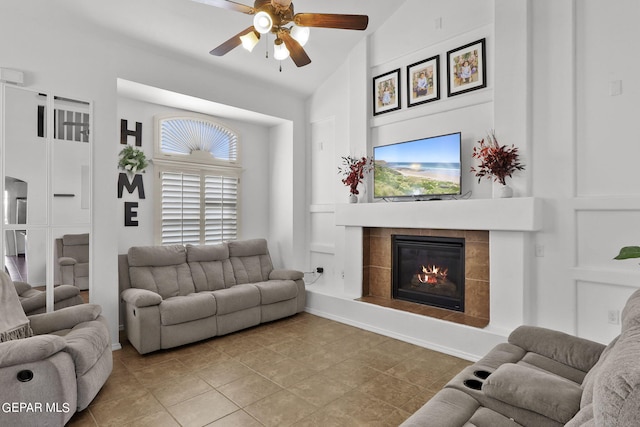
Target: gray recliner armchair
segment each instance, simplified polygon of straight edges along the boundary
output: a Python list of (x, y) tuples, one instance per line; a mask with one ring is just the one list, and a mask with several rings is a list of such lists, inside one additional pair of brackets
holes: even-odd
[(56, 263), (55, 280), (55, 284), (68, 284), (76, 286), (79, 290), (87, 290), (89, 287), (89, 233), (82, 234), (67, 234), (55, 240), (55, 257)]
[[(99, 392), (111, 373), (113, 366), (110, 334), (99, 305), (83, 304), (65, 308), (52, 312), (26, 317), (22, 311), (11, 279), (4, 272), (0, 272), (0, 325), (4, 328), (0, 333), (0, 402), (4, 402), (0, 418), (0, 424), (13, 426), (64, 425), (76, 412), (85, 409)], [(18, 325), (9, 329), (6, 325)]]

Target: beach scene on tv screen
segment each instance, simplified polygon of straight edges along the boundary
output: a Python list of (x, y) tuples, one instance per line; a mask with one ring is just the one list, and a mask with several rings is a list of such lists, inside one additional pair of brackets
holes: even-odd
[(374, 196), (378, 198), (460, 194), (460, 134), (452, 134), (384, 146), (375, 147), (374, 152), (375, 161), (374, 178)]

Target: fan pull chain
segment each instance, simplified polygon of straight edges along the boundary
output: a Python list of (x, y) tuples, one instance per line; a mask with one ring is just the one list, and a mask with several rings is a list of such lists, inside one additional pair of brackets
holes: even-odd
[(268, 38), (268, 34), (266, 34), (265, 37), (265, 47), (266, 45), (265, 54), (265, 58), (269, 59), (269, 47)]

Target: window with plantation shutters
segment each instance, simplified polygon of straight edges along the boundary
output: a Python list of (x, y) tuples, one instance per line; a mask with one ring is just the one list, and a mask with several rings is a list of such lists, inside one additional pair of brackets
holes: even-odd
[(238, 179), (233, 177), (217, 176), (206, 175), (204, 178), (205, 189), (204, 194), (205, 201), (204, 206), (204, 243), (208, 244), (231, 240), (235, 240), (237, 235), (237, 195)]
[[(238, 203), (240, 167), (237, 163), (238, 136), (228, 129), (218, 124), (205, 120), (199, 115), (196, 120), (182, 117), (157, 119), (160, 131), (154, 155), (154, 165), (158, 171), (156, 189), (157, 200), (156, 241), (162, 245), (179, 244), (213, 244), (236, 239), (238, 234)], [(170, 154), (180, 153), (179, 159), (167, 160), (160, 151), (167, 149)], [(225, 149), (224, 140), (230, 144)], [(211, 147), (205, 150), (201, 147)], [(202, 126), (199, 132), (198, 126)]]

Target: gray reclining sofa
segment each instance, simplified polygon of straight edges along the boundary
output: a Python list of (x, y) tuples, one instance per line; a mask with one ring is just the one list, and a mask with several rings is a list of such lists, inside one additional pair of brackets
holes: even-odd
[(622, 313), (621, 334), (607, 346), (556, 331), (537, 327), (521, 326), (512, 332), (507, 343), (499, 344), (478, 362), (462, 371), (420, 409), (404, 422), (401, 426), (462, 427), (566, 426), (571, 427), (636, 427), (640, 425), (640, 289), (630, 297)]
[(293, 270), (274, 270), (265, 239), (255, 239), (211, 245), (185, 245), (131, 247), (126, 255), (119, 255), (119, 279), (122, 299), (125, 304), (125, 324), (128, 339), (140, 354), (174, 347), (220, 335), (226, 334), (263, 323), (293, 315), (304, 310), (306, 295), (302, 272)]

